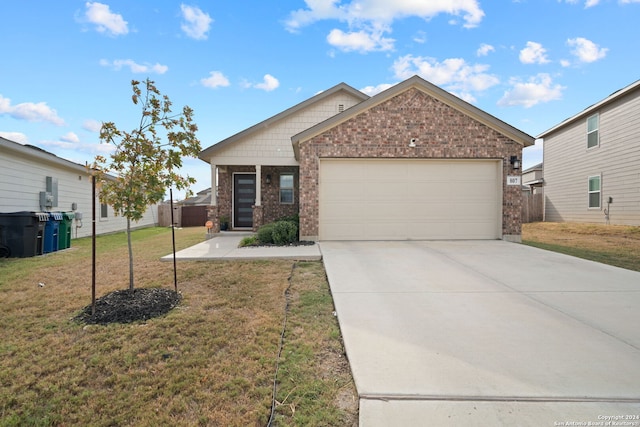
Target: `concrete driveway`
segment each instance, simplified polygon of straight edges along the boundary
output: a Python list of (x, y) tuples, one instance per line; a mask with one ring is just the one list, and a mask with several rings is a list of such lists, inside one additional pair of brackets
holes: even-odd
[(625, 270), (504, 241), (411, 241), (407, 242), (324, 242), (320, 245), (349, 359), (360, 398), (360, 426), (479, 426), (640, 425), (640, 273)]

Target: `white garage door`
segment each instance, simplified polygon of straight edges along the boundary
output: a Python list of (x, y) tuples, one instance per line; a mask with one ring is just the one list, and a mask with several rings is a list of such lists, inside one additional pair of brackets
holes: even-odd
[(501, 162), (493, 160), (415, 160), (383, 159), (320, 159), (319, 206), (319, 236), (321, 240), (370, 240), (451, 239), (496, 239), (501, 237), (501, 213), (502, 207)]

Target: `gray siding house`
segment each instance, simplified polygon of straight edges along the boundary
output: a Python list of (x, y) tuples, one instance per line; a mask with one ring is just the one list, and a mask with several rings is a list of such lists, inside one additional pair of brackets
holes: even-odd
[(640, 225), (640, 80), (638, 80), (538, 136), (544, 139), (544, 169), (545, 221), (561, 222), (606, 223), (628, 225)]
[[(92, 193), (91, 178), (85, 166), (67, 160), (34, 146), (20, 144), (4, 138), (0, 137), (0, 212), (5, 213), (24, 211), (36, 212), (43, 211), (51, 211), (74, 212), (76, 217), (73, 221), (71, 237), (76, 238), (90, 236), (92, 231)], [(96, 233), (101, 234), (126, 231), (126, 219), (120, 216), (116, 216), (112, 208), (95, 200), (96, 216)], [(140, 221), (132, 225), (136, 227), (156, 226), (158, 217), (157, 206), (151, 206)], [(41, 193), (52, 189), (50, 203), (42, 204)]]

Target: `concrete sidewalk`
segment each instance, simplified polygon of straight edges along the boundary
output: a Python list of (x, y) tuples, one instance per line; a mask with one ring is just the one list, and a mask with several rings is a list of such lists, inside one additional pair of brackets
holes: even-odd
[[(606, 425), (606, 421), (631, 423), (610, 425), (640, 425), (640, 391), (640, 273), (622, 269), (521, 245), (499, 241), (415, 242), (321, 242), (321, 249), (347, 353), (360, 399), (360, 425), (366, 427), (389, 426), (512, 426)], [(632, 418), (603, 418), (611, 416), (628, 416)]]
[[(238, 245), (242, 238), (253, 235), (255, 233), (247, 232), (222, 232), (215, 235), (211, 238), (203, 242), (177, 252), (175, 257), (179, 261), (191, 261), (214, 260), (220, 259), (224, 260), (271, 259), (283, 259), (305, 261), (310, 261), (319, 260), (322, 258), (318, 244), (296, 246), (274, 247), (248, 247), (238, 248)], [(173, 255), (171, 254), (161, 258), (162, 261), (173, 261)]]

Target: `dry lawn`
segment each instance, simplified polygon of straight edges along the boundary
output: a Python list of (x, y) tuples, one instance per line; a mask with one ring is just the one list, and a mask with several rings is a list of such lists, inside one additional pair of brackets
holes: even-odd
[(539, 222), (535, 223), (523, 224), (522, 237), (523, 243), (592, 260), (633, 270), (640, 271), (640, 227), (628, 226), (591, 224)]
[[(276, 362), (287, 302), (289, 311), (273, 418), (277, 425), (357, 425), (357, 398), (344, 352), (322, 264), (284, 261), (222, 262), (178, 262), (179, 291), (184, 294), (181, 304), (164, 317), (131, 324), (85, 325), (70, 321), (91, 300), (91, 239), (74, 240), (70, 250), (33, 258), (0, 260), (0, 426), (80, 426), (155, 426), (160, 425), (265, 426), (272, 415), (272, 394)], [(134, 232), (136, 286), (173, 288), (172, 264), (158, 261), (171, 250), (170, 229), (154, 228)], [(128, 286), (128, 270), (125, 234), (98, 237), (97, 297)], [(177, 246), (186, 247), (204, 239), (203, 228), (176, 230)]]

